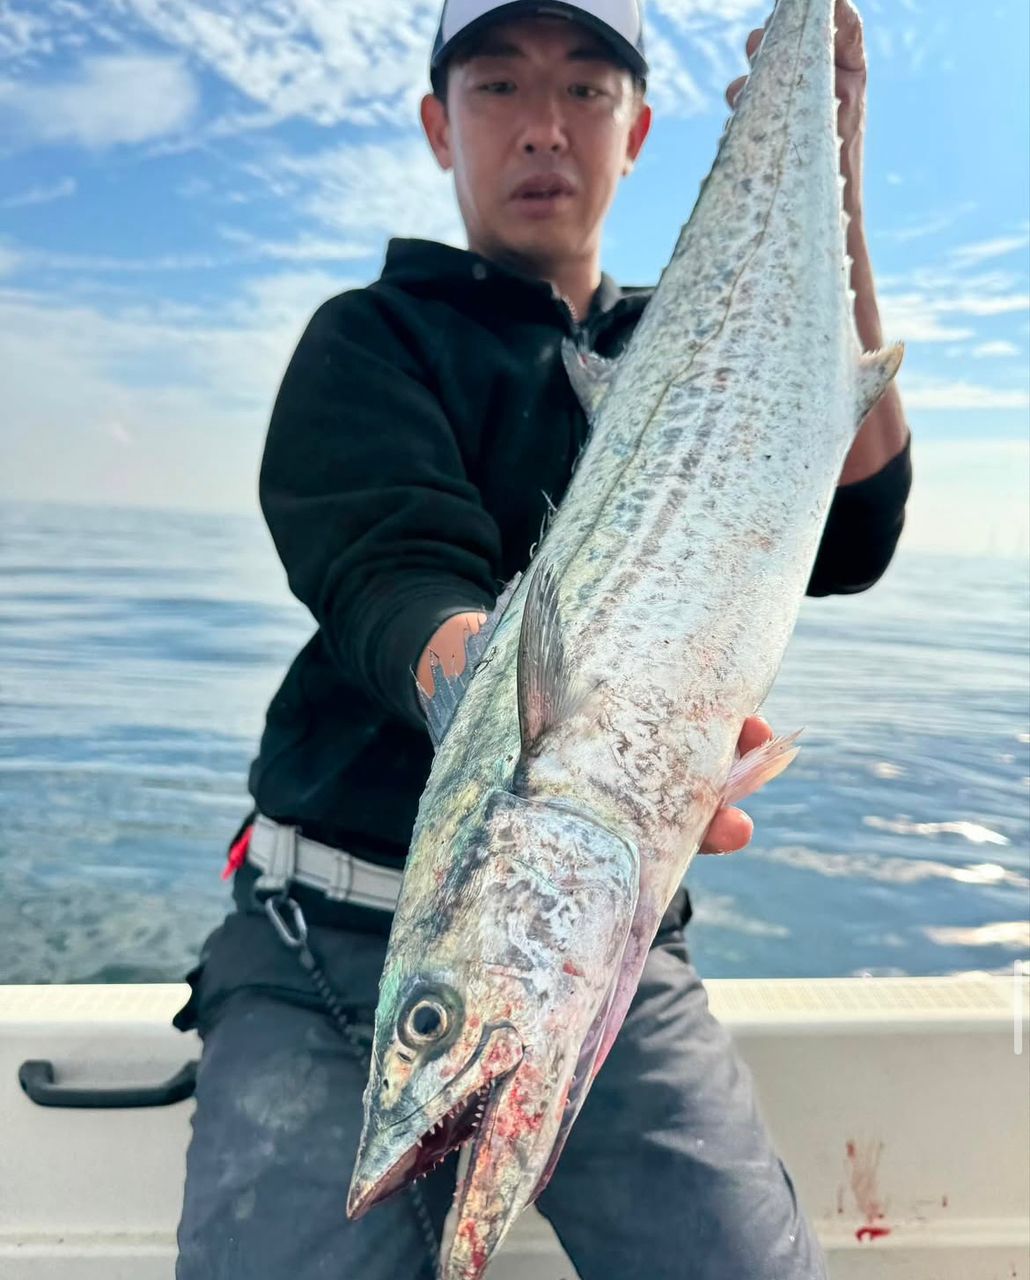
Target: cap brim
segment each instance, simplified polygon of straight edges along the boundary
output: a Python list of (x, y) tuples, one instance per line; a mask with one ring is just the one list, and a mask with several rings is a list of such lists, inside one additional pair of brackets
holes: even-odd
[(616, 60), (624, 64), (633, 75), (645, 80), (649, 72), (648, 64), (640, 51), (609, 25), (576, 5), (556, 0), (510, 0), (469, 23), (449, 41), (441, 42), (442, 29), (438, 36), (438, 43), (433, 52), (430, 63), (431, 75), (435, 83), (435, 75), (454, 54), (479, 33), (500, 21), (510, 21), (520, 16), (543, 13), (566, 17), (591, 31), (611, 48)]

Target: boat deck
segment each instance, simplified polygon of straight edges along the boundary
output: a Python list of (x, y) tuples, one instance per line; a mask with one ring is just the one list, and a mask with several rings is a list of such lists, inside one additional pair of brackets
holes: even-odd
[[(768, 1125), (828, 1253), (833, 1280), (1030, 1280), (1030, 1056), (1026, 977), (998, 977), (713, 981), (706, 983), (714, 1012), (729, 1027), (753, 1072)], [(151, 1110), (75, 1111), (35, 1107), (21, 1092), (15, 1073), (24, 1059), (51, 1059), (60, 1080), (88, 1084), (157, 1081), (199, 1052), (197, 1042), (170, 1029), (169, 1016), (183, 1003), (185, 987), (169, 986), (0, 987), (0, 1274), (7, 1280), (171, 1280), (191, 1102)], [(546, 1224), (533, 1210), (524, 1215), (489, 1271), (489, 1280), (578, 1280)]]

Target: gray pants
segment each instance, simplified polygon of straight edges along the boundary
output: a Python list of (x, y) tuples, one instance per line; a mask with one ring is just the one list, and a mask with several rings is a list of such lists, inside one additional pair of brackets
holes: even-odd
[[(539, 1202), (583, 1280), (810, 1280), (827, 1276), (821, 1252), (757, 1112), (750, 1076), (707, 1006), (707, 997), (678, 930), (662, 935), (651, 952), (632, 1009), (579, 1117), (552, 1179)], [(365, 1070), (347, 1051), (336, 1027), (320, 1009), (280, 998), (268, 986), (238, 990), (206, 1022), (179, 1240), (178, 1280), (431, 1280), (433, 1274), (411, 1196), (401, 1192), (354, 1223), (345, 1219), (344, 1204), (359, 1133)], [(336, 931), (332, 977), (347, 1001), (374, 1006), (386, 941), (371, 935)], [(438, 1231), (447, 1212), (456, 1175), (452, 1158), (421, 1183)]]

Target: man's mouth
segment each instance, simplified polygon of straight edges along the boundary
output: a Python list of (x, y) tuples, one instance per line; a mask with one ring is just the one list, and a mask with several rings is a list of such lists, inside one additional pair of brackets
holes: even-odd
[(515, 201), (543, 203), (556, 202), (570, 197), (575, 193), (572, 184), (559, 175), (541, 175), (524, 180), (515, 189), (512, 196)]

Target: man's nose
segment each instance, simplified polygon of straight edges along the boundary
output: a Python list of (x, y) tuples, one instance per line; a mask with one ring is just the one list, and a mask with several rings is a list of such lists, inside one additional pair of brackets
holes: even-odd
[(562, 106), (556, 96), (548, 93), (536, 95), (527, 105), (527, 111), (520, 140), (522, 149), (529, 154), (548, 152), (559, 153), (567, 148), (568, 142)]

